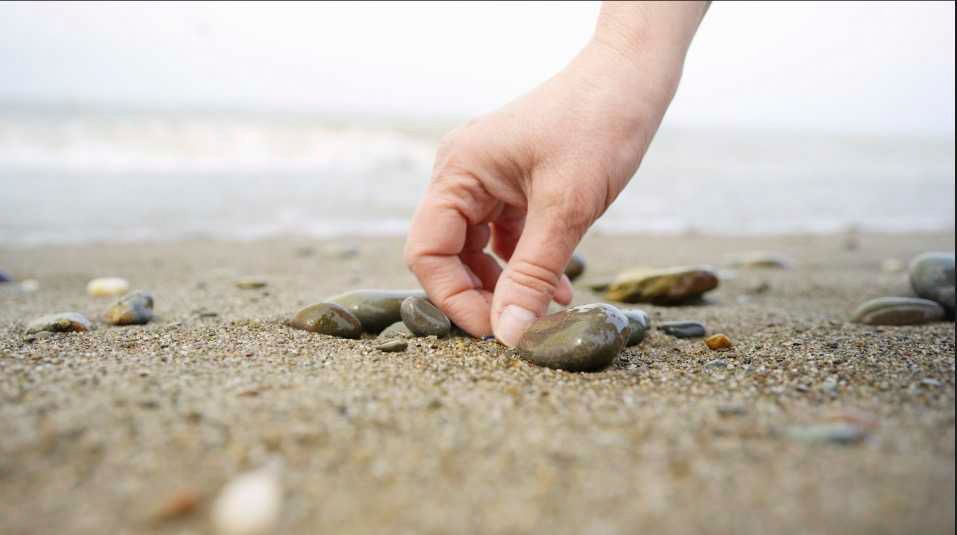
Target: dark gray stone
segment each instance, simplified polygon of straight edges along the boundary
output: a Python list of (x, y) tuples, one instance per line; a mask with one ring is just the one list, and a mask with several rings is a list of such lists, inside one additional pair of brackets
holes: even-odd
[(410, 331), (417, 336), (433, 336), (443, 337), (449, 334), (451, 327), (451, 322), (445, 315), (426, 298), (417, 296), (411, 296), (402, 301), (400, 308), (400, 314), (403, 322)]
[(910, 282), (915, 293), (920, 297), (934, 301), (944, 307), (950, 317), (954, 317), (955, 305), (955, 278), (957, 278), (957, 271), (955, 271), (955, 255), (951, 253), (925, 253), (915, 258), (910, 264)]
[(535, 321), (523, 336), (517, 347), (521, 358), (538, 365), (571, 371), (593, 371), (603, 369), (611, 363), (625, 345), (628, 325), (628, 318), (614, 306), (599, 303), (573, 307), (557, 313), (544, 316)]
[(576, 253), (577, 254), (573, 254), (565, 268), (564, 273), (571, 281), (574, 281), (584, 273), (586, 267), (585, 258)]
[(362, 325), (354, 315), (342, 306), (334, 303), (319, 303), (307, 307), (299, 311), (289, 323), (291, 327), (316, 333), (345, 338), (359, 338), (362, 333)]
[(693, 321), (680, 320), (664, 322), (658, 324), (658, 329), (669, 335), (679, 338), (694, 338), (706, 336), (706, 328), (702, 323)]
[(619, 309), (628, 320), (628, 337), (625, 343), (628, 347), (639, 344), (646, 336), (651, 327), (651, 323), (650, 319), (646, 313), (639, 309)]

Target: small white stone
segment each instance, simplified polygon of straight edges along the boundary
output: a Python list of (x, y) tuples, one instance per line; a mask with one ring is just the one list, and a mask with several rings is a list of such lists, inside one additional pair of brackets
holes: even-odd
[(129, 284), (127, 280), (117, 277), (106, 277), (102, 278), (96, 278), (90, 281), (87, 286), (87, 293), (92, 296), (97, 297), (107, 297), (120, 295), (126, 293), (129, 289)]
[(212, 507), (211, 518), (217, 532), (226, 535), (252, 535), (272, 532), (278, 521), (281, 507), (282, 493), (277, 464), (270, 464), (257, 470), (240, 475), (225, 485)]
[(39, 282), (35, 279), (27, 279), (20, 282), (20, 287), (23, 292), (33, 292), (39, 289)]

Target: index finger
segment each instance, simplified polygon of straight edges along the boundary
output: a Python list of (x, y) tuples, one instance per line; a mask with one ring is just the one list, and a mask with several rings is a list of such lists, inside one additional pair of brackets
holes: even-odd
[(480, 280), (471, 273), (459, 256), (465, 247), (469, 222), (477, 222), (485, 212), (490, 211), (488, 199), (482, 199), (470, 194), (460, 194), (453, 189), (449, 191), (433, 182), (427, 190), (413, 217), (405, 249), (406, 262), (433, 303), (449, 317), (451, 321), (472, 335), (481, 337), (491, 335), (490, 314), (492, 294), (483, 288)]

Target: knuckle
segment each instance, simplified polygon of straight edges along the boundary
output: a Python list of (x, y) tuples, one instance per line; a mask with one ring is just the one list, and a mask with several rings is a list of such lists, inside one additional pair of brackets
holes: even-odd
[(544, 266), (527, 260), (519, 260), (508, 267), (510, 267), (508, 275), (514, 283), (544, 295), (551, 299), (555, 292), (560, 280), (560, 275), (556, 273)]
[(583, 234), (594, 221), (598, 211), (595, 196), (589, 188), (574, 188), (549, 192), (545, 195), (544, 208), (554, 221), (560, 221), (563, 227), (573, 232)]

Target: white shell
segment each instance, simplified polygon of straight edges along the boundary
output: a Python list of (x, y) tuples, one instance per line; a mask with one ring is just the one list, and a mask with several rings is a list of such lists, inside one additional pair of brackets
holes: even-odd
[(127, 280), (117, 277), (105, 277), (103, 278), (97, 278), (90, 281), (87, 286), (87, 293), (92, 296), (97, 297), (105, 297), (121, 295), (127, 292), (130, 286)]
[(212, 507), (211, 516), (213, 524), (217, 532), (224, 535), (249, 535), (269, 533), (278, 521), (281, 507), (282, 493), (277, 467), (267, 466), (257, 470), (240, 475), (225, 485)]

